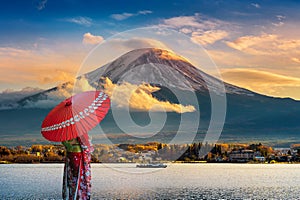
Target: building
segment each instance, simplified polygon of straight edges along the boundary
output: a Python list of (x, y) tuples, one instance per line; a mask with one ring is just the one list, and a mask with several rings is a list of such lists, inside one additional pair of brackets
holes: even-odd
[(230, 152), (229, 157), (229, 161), (234, 162), (246, 162), (250, 160), (253, 160), (254, 158), (254, 152), (255, 151), (251, 150), (240, 149), (235, 151)]
[(297, 156), (300, 151), (300, 144), (293, 144), (292, 146), (291, 144), (290, 151), (292, 156)]
[(265, 157), (261, 156), (256, 156), (255, 155), (254, 160), (261, 162), (265, 162), (266, 161)]
[(280, 156), (285, 156), (291, 153), (291, 149), (289, 148), (274, 148), (274, 151), (275, 155)]

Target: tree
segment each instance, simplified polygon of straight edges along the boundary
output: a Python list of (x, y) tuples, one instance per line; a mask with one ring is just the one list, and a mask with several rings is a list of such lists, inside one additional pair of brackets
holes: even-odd
[(32, 145), (31, 148), (32, 152), (36, 153), (37, 152), (42, 152), (43, 148), (43, 146), (41, 145)]
[(11, 152), (7, 147), (1, 146), (0, 149), (0, 157), (5, 156), (7, 156), (11, 154)]

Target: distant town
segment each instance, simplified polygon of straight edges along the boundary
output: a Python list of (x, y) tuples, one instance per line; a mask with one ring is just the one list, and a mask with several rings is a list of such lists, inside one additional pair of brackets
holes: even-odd
[[(139, 163), (168, 162), (191, 163), (275, 163), (300, 163), (300, 144), (294, 144), (289, 147), (291, 148), (273, 148), (260, 143), (256, 144), (210, 144), (206, 143), (181, 144), (167, 144), (155, 142), (144, 144), (117, 144), (113, 145), (97, 144), (94, 145), (94, 151), (92, 155), (92, 162), (97, 163)], [(64, 146), (59, 144), (47, 145), (41, 145), (37, 144), (29, 147), (19, 146), (8, 148), (10, 147), (0, 146), (0, 164), (17, 163), (60, 163), (64, 162), (66, 152)]]

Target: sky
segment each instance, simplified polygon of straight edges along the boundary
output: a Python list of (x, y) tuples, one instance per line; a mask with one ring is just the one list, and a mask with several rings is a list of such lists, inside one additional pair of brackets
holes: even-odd
[(183, 33), (193, 42), (201, 45), (216, 64), (224, 81), (270, 96), (287, 97), (300, 100), (300, 2), (291, 0), (279, 1), (266, 0), (258, 1), (216, 0), (166, 1), (142, 1), (138, 0), (120, 1), (41, 0), (15, 1), (1, 1), (0, 36), (0, 93), (6, 93), (34, 89), (34, 90), (45, 89), (53, 87), (75, 77), (78, 72), (83, 61), (88, 54), (96, 45), (121, 32), (137, 28), (152, 26), (165, 27)]

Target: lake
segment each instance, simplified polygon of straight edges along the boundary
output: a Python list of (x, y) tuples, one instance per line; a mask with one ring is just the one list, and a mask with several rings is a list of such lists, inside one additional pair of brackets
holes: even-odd
[[(164, 169), (148, 169), (136, 168), (134, 164), (92, 164), (92, 199), (201, 199), (299, 199), (300, 193), (300, 165), (294, 164), (190, 164), (168, 164), (168, 167)], [(9, 164), (7, 165), (0, 165), (0, 199), (61, 199), (61, 191), (63, 168), (63, 164)]]

